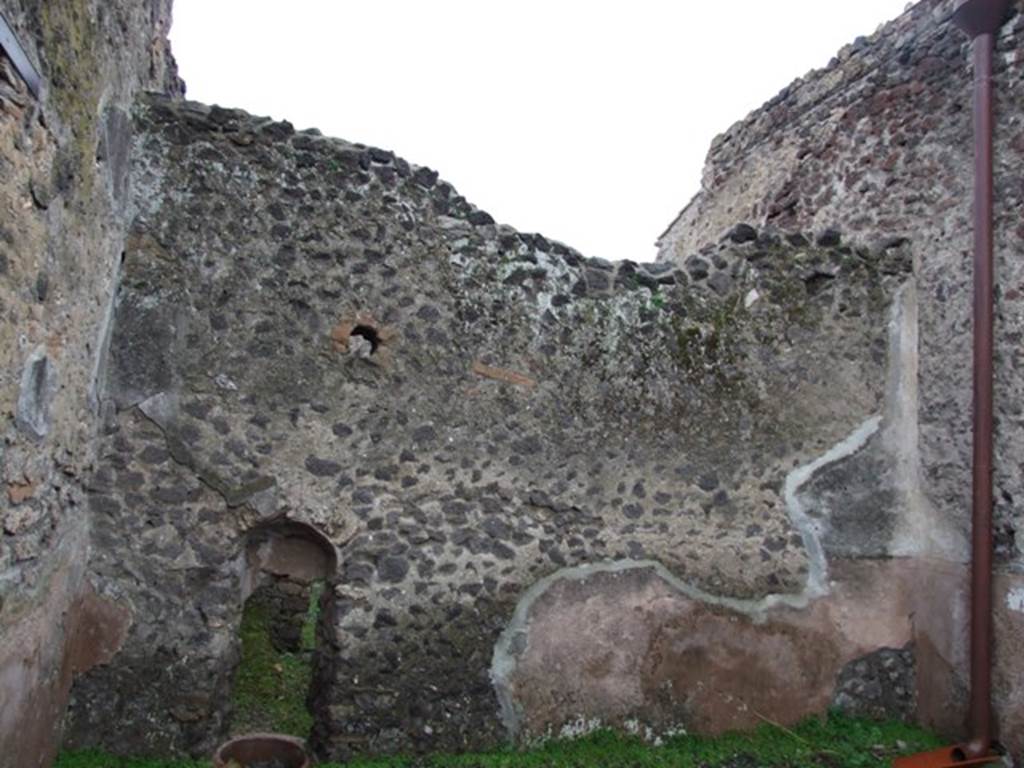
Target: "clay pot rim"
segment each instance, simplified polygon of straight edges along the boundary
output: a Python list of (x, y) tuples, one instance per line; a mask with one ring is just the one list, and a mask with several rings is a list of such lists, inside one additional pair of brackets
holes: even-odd
[(312, 768), (312, 759), (307, 749), (305, 740), (291, 735), (269, 732), (252, 732), (235, 736), (218, 746), (213, 757), (213, 768), (225, 768), (229, 761), (222, 757), (225, 750), (238, 743), (253, 740), (268, 740), (287, 743), (299, 747), (305, 760), (299, 768)]

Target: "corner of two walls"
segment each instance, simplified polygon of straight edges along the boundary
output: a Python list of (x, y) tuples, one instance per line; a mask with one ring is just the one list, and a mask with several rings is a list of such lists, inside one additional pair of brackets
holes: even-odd
[[(969, 41), (947, 23), (955, 1), (918, 2), (900, 17), (840, 52), (827, 67), (798, 81), (718, 138), (709, 152), (702, 189), (661, 238), (659, 260), (681, 263), (739, 217), (757, 226), (822, 230), (839, 227), (851, 239), (908, 238), (914, 255), (914, 279), (901, 292), (894, 307), (889, 357), (891, 362), (880, 442), (891, 482), (887, 531), (876, 567), (902, 569), (892, 586), (907, 594), (917, 665), (917, 704), (920, 721), (952, 739), (963, 736), (967, 686), (969, 581), (971, 380), (971, 264), (970, 207), (972, 178)], [(1020, 170), (1024, 147), (1020, 137), (1020, 45), (1024, 16), (1015, 4), (1013, 16), (1000, 31), (995, 64), (996, 96), (996, 438), (995, 712), (1002, 738), (1016, 752), (1024, 751), (1024, 699), (1015, 684), (1024, 670), (1016, 659), (1024, 628), (1019, 499), (1021, 493), (1019, 340), (1022, 269), (1018, 257), (1022, 244)]]

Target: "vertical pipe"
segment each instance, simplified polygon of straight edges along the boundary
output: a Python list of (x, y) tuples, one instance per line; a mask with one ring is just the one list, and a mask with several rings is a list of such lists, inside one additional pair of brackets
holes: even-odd
[(993, 33), (981, 33), (973, 41), (975, 165), (974, 215), (974, 310), (973, 421), (972, 526), (970, 708), (971, 739), (965, 750), (970, 758), (989, 754), (992, 745), (991, 696), (992, 591), (993, 423), (993, 260), (992, 64), (994, 39)]

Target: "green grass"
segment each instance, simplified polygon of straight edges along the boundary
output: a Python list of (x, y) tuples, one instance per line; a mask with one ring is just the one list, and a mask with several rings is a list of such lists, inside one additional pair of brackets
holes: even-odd
[[(409, 768), (416, 766), (439, 768), (706, 768), (734, 763), (761, 768), (887, 768), (895, 756), (939, 746), (938, 738), (920, 729), (899, 723), (880, 723), (831, 714), (827, 718), (807, 720), (791, 729), (765, 724), (750, 733), (730, 733), (715, 737), (679, 735), (656, 747), (635, 738), (601, 730), (576, 740), (557, 740), (529, 750), (504, 749), (483, 753), (460, 755), (438, 754), (416, 758), (404, 757), (359, 760), (345, 764), (349, 768)], [(62, 753), (55, 768), (199, 768), (203, 763), (129, 760), (107, 757), (95, 752)], [(332, 768), (332, 764), (323, 764), (320, 768)]]
[(322, 583), (316, 583), (311, 591), (310, 605), (302, 630), (302, 649), (296, 653), (283, 653), (276, 650), (270, 640), (268, 607), (257, 600), (250, 600), (245, 606), (240, 631), (242, 654), (232, 691), (234, 714), (231, 726), (232, 732), (272, 731), (306, 738), (312, 726), (312, 718), (306, 707), (306, 699), (312, 677), (311, 654), (315, 647), (315, 633)]
[(55, 768), (210, 768), (210, 763), (206, 761), (174, 760), (116, 757), (97, 750), (78, 750), (69, 752), (62, 752), (58, 757), (55, 763)]

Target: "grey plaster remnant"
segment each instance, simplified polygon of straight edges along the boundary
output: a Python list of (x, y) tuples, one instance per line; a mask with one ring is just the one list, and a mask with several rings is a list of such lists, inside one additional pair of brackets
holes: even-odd
[(131, 294), (120, 294), (116, 302), (115, 313), (118, 319), (111, 332), (109, 370), (105, 386), (109, 395), (122, 410), (133, 406), (158, 392), (175, 388), (175, 373), (172, 369), (172, 361), (179, 350), (184, 347), (188, 326), (186, 312), (173, 299), (160, 303), (140, 299)]
[(799, 489), (820, 469), (855, 453), (877, 432), (881, 423), (881, 416), (875, 415), (866, 420), (845, 438), (816, 459), (791, 471), (785, 480), (784, 495), (791, 522), (801, 535), (809, 560), (808, 578), (803, 590), (796, 594), (770, 594), (758, 599), (739, 599), (714, 594), (685, 582), (658, 561), (628, 559), (564, 568), (537, 581), (522, 596), (506, 628), (496, 642), (492, 657), (490, 676), (499, 704), (499, 717), (512, 741), (519, 735), (522, 718), (521, 707), (516, 703), (510, 684), (520, 657), (528, 648), (532, 605), (554, 584), (565, 579), (582, 581), (597, 573), (617, 573), (632, 569), (651, 569), (670, 586), (690, 599), (730, 609), (747, 616), (756, 622), (764, 621), (769, 611), (776, 607), (804, 608), (813, 600), (828, 594), (827, 566), (821, 542), (821, 524), (808, 517), (798, 496)]
[(198, 480), (221, 495), (229, 507), (250, 506), (262, 517), (272, 516), (277, 508), (276, 480), (272, 477), (261, 475), (253, 479), (240, 482), (235, 478), (226, 477), (212, 467), (202, 465), (193, 452), (183, 443), (178, 432), (179, 402), (176, 395), (160, 392), (139, 403), (138, 409), (164, 433), (169, 454), (174, 461), (192, 471)]
[(165, 430), (169, 429), (178, 414), (178, 404), (175, 398), (165, 392), (160, 392), (143, 401), (138, 404), (139, 410), (153, 422)]
[(50, 430), (50, 404), (57, 388), (57, 375), (55, 367), (48, 357), (45, 345), (38, 345), (26, 361), (22, 374), (15, 421), (23, 432), (37, 439), (43, 439)]
[(99, 414), (107, 395), (108, 361), (120, 280), (120, 258), (114, 260), (108, 280), (107, 301), (97, 337), (96, 351), (92, 361), (87, 398), (90, 408), (94, 414)]
[(279, 508), (278, 487), (276, 482), (263, 489), (256, 491), (247, 501), (247, 506), (255, 512), (260, 520), (266, 520), (276, 516)]
[(889, 310), (887, 365), (882, 423), (877, 433), (854, 455), (817, 472), (799, 494), (809, 516), (821, 522), (823, 547), (826, 557), (919, 556), (939, 556), (954, 562), (966, 562), (966, 538), (939, 514), (923, 489), (919, 444), (918, 305), (916, 279), (911, 279), (897, 290)]
[(949, 520), (939, 515), (923, 490), (920, 468), (922, 464), (919, 442), (919, 331), (918, 294), (916, 280), (911, 280), (897, 291), (893, 302), (889, 327), (889, 373), (886, 385), (886, 411), (882, 439), (888, 453), (895, 458), (898, 469), (895, 478), (902, 496), (901, 513), (896, 519), (896, 526), (889, 549), (894, 556), (935, 556), (962, 562), (968, 559), (967, 539), (951, 525)]
[[(821, 541), (824, 523), (810, 518), (798, 494), (799, 489), (820, 469), (860, 450), (879, 429), (882, 419), (881, 415), (875, 415), (865, 421), (849, 435), (813, 461), (795, 469), (787, 475), (784, 486), (784, 496), (791, 521), (800, 534), (808, 555), (809, 566), (807, 580), (803, 596), (808, 599), (825, 595), (828, 591), (827, 579), (828, 567)], [(774, 596), (769, 596), (764, 600), (769, 600)]]
[(158, 393), (142, 401), (139, 405), (139, 410), (143, 412), (150, 421), (165, 430), (169, 428), (178, 414), (178, 405), (174, 397), (163, 391)]
[(109, 177), (112, 194), (117, 202), (122, 202), (126, 190), (132, 140), (133, 128), (131, 117), (122, 109), (111, 107), (105, 111), (103, 129), (100, 133), (100, 145), (101, 159), (108, 163), (110, 170)]

